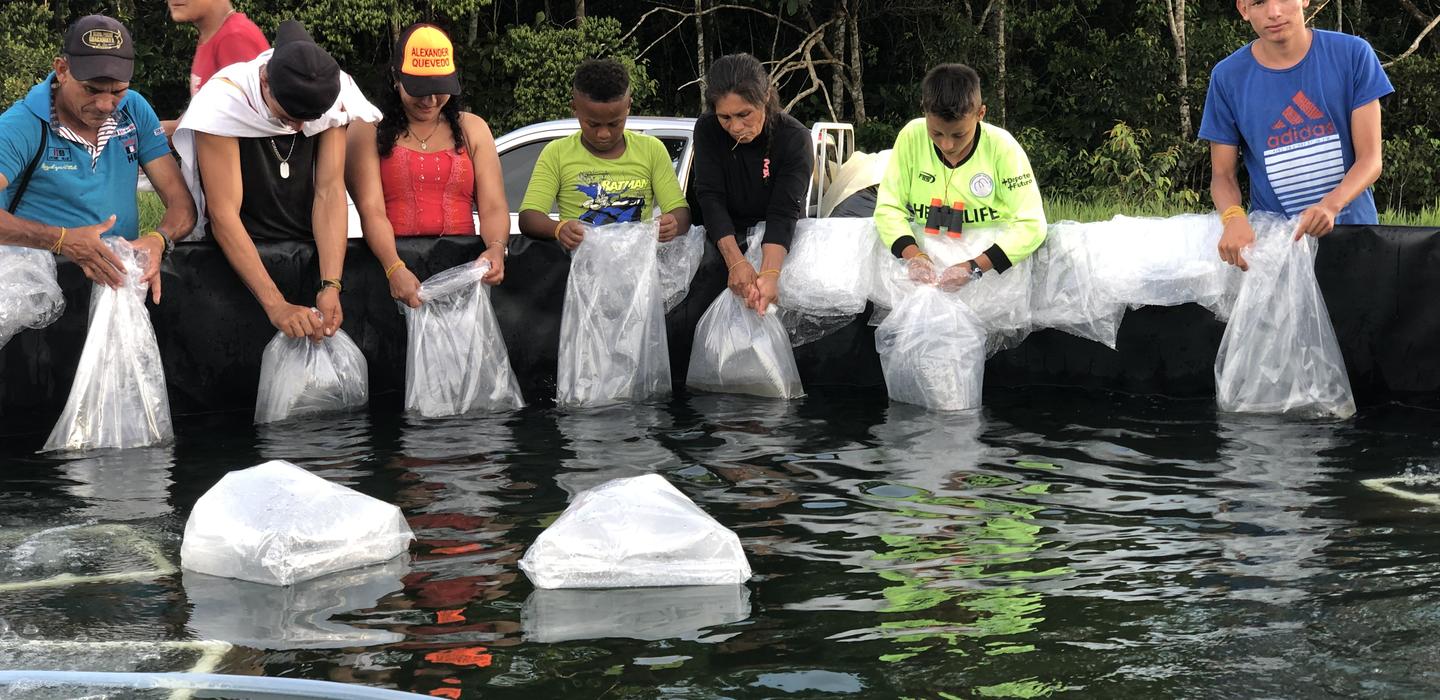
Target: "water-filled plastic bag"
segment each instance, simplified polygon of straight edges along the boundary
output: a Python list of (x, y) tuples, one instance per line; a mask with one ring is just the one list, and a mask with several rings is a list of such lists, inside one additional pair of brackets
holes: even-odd
[(1251, 221), (1257, 235), (1255, 244), (1243, 253), (1249, 266), (1217, 354), (1215, 372), (1218, 407), (1224, 411), (1251, 413), (1279, 413), (1310, 417), (1347, 418), (1356, 412), (1353, 395), (1336, 335), (1314, 273), (1316, 243), (1310, 235), (1292, 242), (1295, 224), (1273, 216), (1258, 215)]
[(664, 314), (656, 265), (658, 225), (654, 222), (615, 224), (588, 229), (572, 260), (565, 295), (561, 324), (557, 376), (556, 403), (568, 407), (598, 406), (667, 396), (671, 391), (670, 368)]
[(125, 266), (124, 281), (118, 289), (99, 284), (93, 286), (90, 310), (90, 325), (67, 402), (43, 449), (47, 451), (67, 449), (129, 448), (160, 444), (174, 438), (165, 379), (158, 344), (144, 302), (149, 286), (140, 282), (149, 254), (117, 236), (103, 239)]
[(580, 495), (534, 542), (518, 564), (537, 588), (614, 588), (740, 584), (751, 578), (751, 570), (738, 538), (657, 474), (608, 481)]
[(368, 364), (357, 345), (343, 330), (337, 330), (335, 335), (316, 342), (307, 337), (290, 338), (279, 332), (266, 346), (262, 360), (254, 423), (261, 424), (318, 414), (347, 411), (362, 407), (368, 402)]
[(459, 415), (475, 411), (498, 411), (522, 408), (524, 403), (489, 296), (489, 287), (480, 281), (490, 268), (488, 260), (460, 265), (436, 274), (422, 284), (418, 293), (423, 305), (414, 309), (402, 304), (401, 309), (406, 316), (408, 335), (405, 401), (406, 410), (427, 417)]
[(387, 561), (407, 551), (413, 535), (398, 507), (316, 476), (288, 462), (275, 460), (250, 468), (228, 473), (196, 502), (187, 521), (181, 549), (181, 567), (208, 575), (282, 586), (349, 569)]

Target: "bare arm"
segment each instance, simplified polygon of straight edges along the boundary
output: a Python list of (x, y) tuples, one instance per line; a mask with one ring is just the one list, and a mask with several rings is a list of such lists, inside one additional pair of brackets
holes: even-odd
[(1382, 144), (1381, 107), (1379, 101), (1375, 100), (1352, 111), (1351, 137), (1355, 155), (1355, 161), (1339, 184), (1317, 203), (1301, 213), (1295, 236), (1308, 234), (1318, 236), (1324, 235), (1333, 229), (1335, 219), (1346, 206), (1376, 182), (1382, 171)]
[(316, 334), (320, 326), (310, 309), (288, 303), (263, 266), (253, 241), (240, 218), (240, 207), (243, 193), (237, 139), (196, 132), (197, 163), (204, 183), (207, 211), (214, 237), (239, 277), (260, 303), (274, 326), (288, 336), (297, 337)]
[(393, 227), (385, 209), (383, 186), (381, 180), (376, 127), (372, 124), (358, 121), (348, 126), (345, 169), (347, 187), (356, 205), (366, 243), (385, 272), (392, 297), (412, 308), (420, 306), (418, 279), (404, 264), (398, 254)]
[[(1222, 213), (1231, 207), (1241, 205), (1241, 193), (1237, 175), (1239, 159), (1239, 150), (1237, 146), (1212, 142), (1210, 146), (1212, 171), (1211, 194), (1217, 211)], [(1236, 216), (1225, 222), (1218, 248), (1220, 258), (1227, 263), (1236, 265), (1242, 270), (1248, 270), (1248, 264), (1242, 256), (1242, 250), (1254, 242), (1255, 234), (1247, 218), (1243, 216)]]
[[(0, 207), (0, 244), (27, 247), (54, 251), (59, 245), (58, 253), (72, 259), (93, 282), (117, 288), (123, 281), (123, 265), (113, 251), (99, 241), (99, 237), (114, 225), (115, 215), (98, 224), (70, 229), (48, 225), (14, 216)], [(8, 178), (0, 174), (0, 192), (9, 186)]]
[(508, 205), (504, 191), (502, 171), (492, 132), (486, 122), (478, 116), (470, 113), (462, 113), (462, 125), (469, 148), (475, 182), (475, 198), (479, 224), (479, 233), (487, 245), (482, 257), (490, 261), (491, 269), (484, 279), (487, 284), (499, 284), (504, 278), (505, 250), (509, 240), (510, 226)]
[[(343, 273), (347, 239), (347, 207), (344, 182), (346, 155), (346, 128), (342, 126), (329, 129), (318, 135), (314, 201), (312, 207), (312, 226), (316, 244), (321, 279), (340, 279)], [(323, 316), (323, 334), (331, 337), (339, 328), (344, 317), (338, 290), (328, 287), (317, 293), (316, 306)]]

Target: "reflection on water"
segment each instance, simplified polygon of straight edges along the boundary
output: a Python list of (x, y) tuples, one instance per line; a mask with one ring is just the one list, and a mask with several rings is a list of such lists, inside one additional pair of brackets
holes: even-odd
[[(1432, 666), (1440, 633), (1440, 544), (1433, 534), (1440, 511), (1363, 488), (1358, 481), (1436, 464), (1435, 414), (1396, 407), (1373, 409), (1346, 423), (1307, 423), (1217, 414), (1209, 403), (1028, 391), (989, 396), (981, 412), (942, 416), (868, 397), (815, 395), (793, 403), (711, 394), (589, 412), (534, 408), (509, 415), (421, 421), (393, 415), (345, 416), (286, 426), (180, 428), (175, 447), (65, 459), (0, 452), (0, 651), (0, 665), (22, 645), (74, 638), (127, 644), (211, 637), (238, 642), (216, 670), (370, 683), (441, 697), (1039, 697), (1430, 697), (1440, 691)], [(179, 546), (184, 514), (221, 473), (278, 457), (401, 507), (417, 537), (407, 569), (344, 573), (306, 588), (276, 589), (165, 571)], [(536, 536), (579, 493), (609, 479), (657, 472), (740, 537), (756, 576), (743, 587), (538, 592), (518, 570), (517, 561)]]
[(335, 620), (353, 612), (374, 608), (383, 597), (402, 589), (401, 579), (408, 570), (408, 557), (403, 556), (382, 564), (342, 572), (288, 586), (273, 586), (185, 571), (182, 578), (184, 591), (191, 608), (187, 628), (197, 639), (220, 640), (231, 644), (256, 648), (282, 650), (290, 649), (363, 647), (402, 641), (406, 635), (384, 630), (362, 628)]
[(728, 586), (699, 586), (668, 588), (610, 589), (535, 589), (526, 600), (521, 616), (523, 630), (527, 641), (549, 643), (576, 640), (619, 637), (643, 640), (681, 639), (695, 641), (718, 641), (733, 635), (727, 633), (711, 640), (707, 628), (744, 621), (750, 614), (749, 589), (742, 585)]

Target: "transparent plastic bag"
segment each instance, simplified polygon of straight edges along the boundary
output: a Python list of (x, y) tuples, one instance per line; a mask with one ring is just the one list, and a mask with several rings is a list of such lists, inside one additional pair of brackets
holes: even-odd
[(0, 348), (4, 347), (14, 335), (27, 328), (37, 329), (48, 326), (60, 317), (65, 307), (64, 297), (57, 281), (54, 255), (50, 251), (14, 246), (0, 246)]
[(1251, 220), (1257, 236), (1255, 244), (1242, 254), (1250, 265), (1217, 354), (1215, 373), (1218, 405), (1221, 411), (1252, 413), (1284, 413), (1310, 418), (1348, 418), (1356, 412), (1353, 395), (1336, 335), (1314, 272), (1316, 244), (1312, 237), (1291, 241), (1296, 222), (1259, 214)]
[(459, 415), (475, 411), (502, 411), (522, 408), (524, 403), (489, 297), (489, 289), (481, 280), (490, 269), (489, 261), (461, 265), (436, 274), (422, 284), (419, 293), (422, 305), (416, 309), (400, 304), (407, 321), (408, 336), (405, 402), (406, 410), (427, 417)]
[(690, 284), (699, 267), (704, 255), (706, 234), (704, 227), (691, 227), (689, 231), (667, 242), (657, 244), (657, 269), (659, 277), (664, 309), (667, 313), (680, 304), (688, 294)]
[(875, 331), (875, 340), (889, 396), (892, 400), (926, 407), (932, 410), (949, 411), (972, 409), (980, 407), (984, 368), (986, 336), (980, 321), (957, 294), (943, 292), (933, 285), (915, 285), (913, 290), (886, 318)]
[(705, 391), (748, 394), (766, 397), (792, 399), (804, 394), (790, 341), (772, 305), (764, 317), (758, 315), (727, 289), (716, 298), (697, 324), (686, 383), (688, 387)]
[(125, 267), (124, 283), (118, 288), (93, 284), (90, 308), (90, 324), (67, 403), (44, 446), (43, 451), (67, 449), (130, 448), (160, 444), (174, 438), (165, 379), (156, 337), (144, 302), (149, 286), (140, 281), (149, 256), (122, 238), (106, 236), (101, 240), (110, 247)]
[(1217, 215), (1186, 214), (1167, 218), (1142, 218), (1119, 215), (1108, 221), (1085, 225), (1086, 246), (1091, 258), (1091, 268), (1097, 271), (1097, 292), (1103, 300), (1128, 306), (1170, 306), (1194, 302), (1210, 309), (1223, 319), (1234, 299), (1229, 266), (1218, 257), (1218, 243), (1223, 229)]
[[(823, 338), (846, 325), (863, 310), (872, 291), (877, 236), (871, 219), (844, 218), (800, 219), (778, 280), (777, 315), (795, 348)], [(758, 270), (761, 260), (765, 225), (762, 221), (750, 230), (746, 256)]]
[(1046, 241), (1030, 258), (1033, 266), (1031, 280), (1031, 321), (1034, 328), (1053, 328), (1115, 348), (1119, 327), (1127, 306), (1102, 297), (1098, 291), (1099, 284), (1086, 245), (1092, 225), (1063, 221), (1050, 226)]
[(289, 338), (278, 332), (266, 347), (262, 360), (254, 423), (261, 424), (326, 413), (352, 410), (368, 404), (368, 364), (357, 345), (343, 330), (337, 330), (334, 336), (315, 342), (307, 337)]
[(741, 584), (750, 578), (751, 570), (737, 536), (712, 518), (658, 474), (608, 481), (579, 496), (534, 542), (518, 563), (536, 588), (615, 588)]
[(181, 550), (181, 567), (208, 575), (282, 586), (388, 560), (406, 552), (413, 535), (398, 507), (316, 476), (288, 462), (277, 460), (229, 473), (197, 500), (186, 523)]
[(656, 265), (658, 225), (653, 222), (614, 224), (587, 230), (583, 243), (574, 252), (567, 284), (561, 323), (557, 377), (557, 405), (572, 407), (597, 406), (667, 396), (671, 391), (670, 369), (664, 314)]

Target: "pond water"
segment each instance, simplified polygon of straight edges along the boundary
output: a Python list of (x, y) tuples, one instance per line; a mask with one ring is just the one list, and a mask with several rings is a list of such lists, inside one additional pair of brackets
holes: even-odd
[[(1052, 390), (993, 391), (979, 414), (937, 415), (885, 401), (883, 394), (820, 393), (790, 404), (710, 394), (589, 413), (533, 408), (508, 416), (426, 421), (379, 413), (258, 429), (236, 414), (179, 419), (173, 447), (60, 458), (32, 454), (44, 435), (0, 445), (0, 669), (218, 672), (360, 683), (446, 698), (655, 697), (1433, 697), (1440, 692), (1440, 509), (1366, 488), (1363, 479), (1440, 471), (1440, 412), (1393, 405), (1372, 407), (1342, 424), (1217, 415), (1211, 403)], [(329, 479), (401, 506), (417, 536), (408, 558), (285, 589), (179, 572), (180, 538), (191, 506), (224, 472), (282, 458)], [(528, 545), (576, 494), (607, 479), (658, 471), (741, 538), (756, 576), (744, 587), (602, 591), (535, 591), (516, 565)]]

